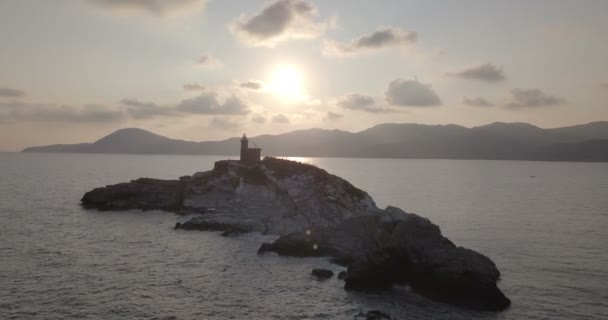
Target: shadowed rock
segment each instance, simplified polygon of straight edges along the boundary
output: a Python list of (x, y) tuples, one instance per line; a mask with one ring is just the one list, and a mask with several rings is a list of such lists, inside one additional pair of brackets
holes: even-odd
[(359, 314), (355, 315), (355, 320), (390, 320), (391, 318), (389, 315), (382, 312), (378, 310), (371, 310), (363, 314), (362, 310)]
[(86, 193), (81, 200), (83, 206), (87, 208), (97, 208), (103, 210), (125, 210), (140, 209), (145, 210), (156, 209), (172, 211), (177, 210), (181, 207), (183, 194), (186, 183), (182, 180), (165, 180), (141, 178), (127, 183), (122, 183), (110, 186), (98, 188)]
[(344, 262), (348, 267), (345, 283), (345, 290), (372, 291), (389, 289), (395, 284), (409, 284), (416, 292), (436, 300), (477, 309), (490, 310), (502, 310), (509, 306), (510, 302), (498, 288), (496, 284), (500, 277), (500, 273), (493, 262), (485, 256), (474, 251), (456, 246), (448, 239), (442, 236), (440, 229), (428, 220), (414, 214), (408, 214), (397, 208), (389, 207), (378, 215), (354, 217), (334, 227), (291, 234), (281, 237), (271, 244), (265, 244), (260, 248), (262, 252), (269, 251), (288, 256), (329, 256)]

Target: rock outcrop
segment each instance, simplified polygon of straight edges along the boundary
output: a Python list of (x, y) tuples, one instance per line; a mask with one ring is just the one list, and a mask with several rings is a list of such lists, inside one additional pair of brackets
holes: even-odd
[(350, 219), (334, 227), (306, 231), (280, 237), (274, 243), (261, 245), (260, 253), (271, 251), (286, 256), (328, 256), (333, 258), (335, 262), (348, 266), (345, 282), (345, 290), (370, 291), (388, 289), (395, 284), (409, 284), (416, 292), (437, 300), (467, 307), (486, 310), (501, 310), (509, 306), (510, 302), (498, 288), (496, 284), (500, 277), (500, 273), (493, 262), (484, 255), (455, 245), (441, 234), (439, 227), (418, 215), (406, 213), (396, 207), (388, 207), (380, 214), (356, 217)]
[(172, 211), (179, 210), (182, 205), (184, 190), (186, 184), (184, 180), (165, 180), (141, 178), (127, 183), (122, 183), (110, 186), (98, 188), (86, 193), (81, 201), (83, 206), (87, 208), (95, 208), (103, 210), (125, 210), (140, 209), (145, 210), (158, 209)]
[(326, 269), (318, 268), (316, 268), (312, 270), (311, 274), (319, 279), (327, 279), (331, 278), (334, 274), (333, 271)]
[(484, 255), (455, 245), (441, 234), (439, 227), (433, 224), (429, 220), (393, 207), (379, 209), (368, 194), (342, 179), (314, 166), (281, 159), (266, 158), (259, 163), (252, 165), (226, 160), (216, 162), (213, 170), (174, 180), (141, 179), (96, 189), (85, 194), (82, 200), (82, 206), (107, 210), (157, 209), (197, 215), (187, 221), (176, 224), (175, 229), (215, 231), (224, 231), (225, 235), (247, 232), (258, 232), (280, 236), (275, 242), (263, 244), (258, 253), (272, 252), (288, 256), (327, 256), (337, 263), (348, 267), (345, 279), (345, 289), (366, 291), (387, 289), (396, 284), (408, 284), (416, 291), (433, 299), (467, 307), (488, 310), (502, 310), (511, 303), (497, 287), (500, 274), (494, 263)]

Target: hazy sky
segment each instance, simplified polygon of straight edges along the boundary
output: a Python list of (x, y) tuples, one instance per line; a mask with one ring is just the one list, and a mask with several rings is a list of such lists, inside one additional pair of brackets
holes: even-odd
[(221, 139), (247, 132), (251, 135), (284, 132), (315, 127), (358, 131), (384, 122), (440, 124), (452, 123), (471, 126), (497, 122), (529, 122), (542, 127), (555, 127), (608, 119), (608, 1), (497, 1), (376, 1), (282, 0), (278, 1), (180, 0), (2, 0), (0, 10), (0, 150), (10, 151), (33, 145), (92, 141), (122, 127), (138, 127), (175, 138), (199, 141)]

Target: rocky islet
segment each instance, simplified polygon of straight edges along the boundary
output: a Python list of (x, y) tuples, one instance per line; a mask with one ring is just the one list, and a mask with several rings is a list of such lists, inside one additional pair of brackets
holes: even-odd
[(346, 290), (369, 291), (389, 289), (393, 284), (409, 284), (416, 292), (435, 300), (480, 310), (501, 310), (510, 306), (510, 300), (496, 287), (501, 275), (494, 263), (487, 257), (474, 251), (457, 246), (441, 234), (440, 228), (427, 219), (394, 207), (378, 208), (371, 197), (345, 180), (314, 166), (293, 161), (268, 157), (258, 163), (247, 164), (234, 160), (217, 161), (212, 170), (173, 180), (162, 180), (145, 178), (94, 189), (82, 196), (83, 207), (105, 210), (157, 209), (196, 216), (175, 225), (175, 229), (214, 231), (221, 231), (226, 235), (251, 232), (280, 236), (274, 243), (264, 243), (258, 253), (272, 252), (287, 256), (326, 256), (349, 269), (344, 277)]

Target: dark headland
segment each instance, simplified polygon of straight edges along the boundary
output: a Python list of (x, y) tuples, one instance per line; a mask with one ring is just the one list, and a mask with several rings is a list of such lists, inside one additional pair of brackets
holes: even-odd
[[(344, 131), (319, 129), (299, 130), (277, 135), (262, 135), (251, 138), (258, 144), (265, 146), (265, 155), (276, 156), (377, 158), (518, 160), (567, 161), (608, 161), (608, 122), (604, 121), (559, 128), (544, 129), (525, 123), (496, 123), (470, 128), (456, 125), (382, 124), (354, 133)], [(234, 147), (238, 142), (238, 138), (232, 138), (220, 141), (195, 142), (172, 139), (140, 129), (130, 128), (119, 130), (92, 143), (35, 147), (27, 148), (24, 152), (96, 153), (151, 154), (178, 154), (230, 156), (239, 154)]]
[[(275, 242), (261, 245), (258, 253), (274, 252), (279, 255), (303, 257), (329, 257), (336, 263), (348, 267), (346, 275), (342, 275), (345, 290), (369, 291), (386, 290), (397, 284), (407, 284), (415, 291), (431, 299), (473, 309), (486, 310), (504, 310), (511, 302), (496, 285), (501, 276), (495, 264), (482, 254), (456, 245), (442, 235), (439, 227), (427, 219), (394, 207), (379, 209), (369, 195), (343, 179), (314, 166), (297, 162), (268, 157), (258, 161), (254, 155), (244, 155), (248, 161), (227, 160), (217, 161), (212, 170), (182, 177), (176, 180), (161, 180), (145, 178), (94, 189), (83, 196), (82, 203), (83, 207), (104, 210), (160, 209), (173, 212), (194, 214), (193, 218), (175, 225), (175, 229), (221, 231), (226, 235), (254, 232), (279, 236)], [(315, 270), (314, 274), (323, 275), (323, 270)]]

